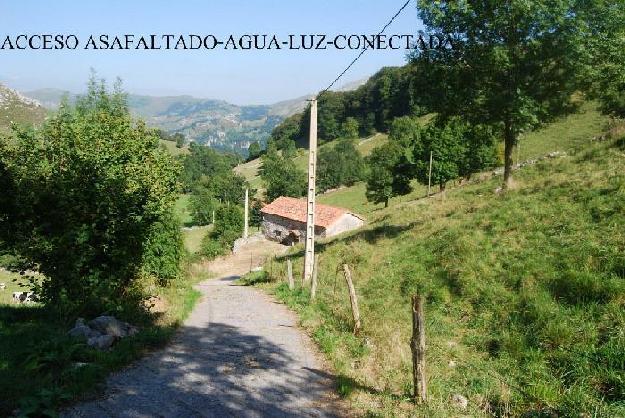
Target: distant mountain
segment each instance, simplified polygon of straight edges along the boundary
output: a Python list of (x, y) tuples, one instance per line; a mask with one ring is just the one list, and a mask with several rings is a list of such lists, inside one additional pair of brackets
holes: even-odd
[(18, 92), (0, 84), (0, 133), (9, 131), (12, 123), (24, 125), (38, 124), (44, 121), (47, 112), (38, 101), (32, 99), (24, 96)]
[[(270, 105), (259, 105), (241, 106), (232, 104), (222, 100), (204, 99), (187, 96), (167, 96), (163, 97), (129, 94), (128, 103), (132, 113), (146, 120), (149, 125), (162, 129), (170, 133), (183, 133), (189, 140), (216, 148), (233, 151), (245, 154), (250, 144), (256, 141), (264, 145), (275, 127), (285, 118), (304, 110), (312, 95), (304, 96), (295, 99), (283, 101)], [(76, 100), (77, 95), (58, 89), (49, 88), (25, 92), (24, 95), (36, 100), (50, 110), (58, 107), (64, 95), (70, 103)], [(359, 81), (342, 88), (355, 88), (364, 83)]]

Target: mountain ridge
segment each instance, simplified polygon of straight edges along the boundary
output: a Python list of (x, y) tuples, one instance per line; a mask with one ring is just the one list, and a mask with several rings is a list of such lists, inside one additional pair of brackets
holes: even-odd
[[(314, 96), (310, 94), (269, 104), (251, 105), (236, 105), (221, 99), (212, 99), (200, 98), (189, 95), (157, 96), (133, 94), (128, 94), (128, 102), (131, 113), (146, 120), (149, 125), (171, 133), (182, 133), (191, 141), (203, 144), (214, 148), (237, 152), (246, 155), (249, 145), (256, 141), (264, 146), (272, 131), (283, 119), (305, 110), (307, 101)], [(35, 100), (45, 108), (53, 110), (58, 107), (63, 97), (67, 97), (70, 103), (74, 102), (79, 95), (65, 90), (53, 88), (43, 88), (22, 92), (23, 96)], [(340, 87), (341, 91), (353, 89), (363, 84), (367, 80), (358, 80)]]

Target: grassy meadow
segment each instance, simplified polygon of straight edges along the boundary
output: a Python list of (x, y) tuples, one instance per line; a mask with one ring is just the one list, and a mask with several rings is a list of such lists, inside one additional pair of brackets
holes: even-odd
[(170, 141), (162, 140), (162, 139), (158, 142), (160, 142), (161, 146), (167, 150), (172, 156), (186, 155), (190, 153), (188, 146), (187, 146), (180, 148), (177, 147), (175, 142), (174, 141)]
[[(264, 185), (259, 175), (259, 171), (261, 164), (261, 159), (259, 158), (239, 165), (233, 170), (237, 173), (241, 175), (250, 183), (251, 187), (262, 193)], [(372, 149), (381, 145), (388, 140), (388, 135), (379, 133), (367, 138), (360, 139), (357, 145), (357, 148), (363, 156), (367, 156), (371, 153)], [(298, 154), (294, 160), (297, 167), (303, 171), (307, 171), (308, 163), (308, 151), (305, 149), (298, 149)], [(320, 149), (334, 146), (333, 142), (329, 142), (324, 144), (320, 145)]]
[[(310, 303), (307, 288), (290, 292), (285, 282), (286, 256), (272, 262), (270, 282), (251, 278), (299, 313), (303, 327), (308, 330), (335, 370), (339, 391), (361, 415), (438, 417), (459, 416), (587, 416), (608, 417), (625, 416), (625, 139), (617, 136), (600, 142), (592, 140), (603, 134), (607, 122), (589, 103), (581, 111), (522, 138), (521, 160), (533, 158), (555, 151), (566, 151), (566, 156), (544, 160), (515, 172), (516, 189), (503, 194), (496, 192), (502, 177), (488, 177), (425, 199), (422, 185), (409, 195), (393, 199), (389, 208), (365, 203), (363, 184), (322, 195), (321, 202), (347, 207), (367, 217), (365, 228), (319, 243), (319, 287), (316, 302)], [(410, 297), (417, 292), (426, 297), (428, 404), (417, 407), (411, 402), (412, 368), (410, 348), (411, 320)], [(343, 263), (350, 264), (358, 296), (363, 327), (360, 337), (353, 336), (349, 299), (340, 268)], [(303, 249), (297, 246), (291, 252), (296, 278), (302, 271)], [(468, 410), (458, 409), (451, 400), (455, 394), (468, 398)]]

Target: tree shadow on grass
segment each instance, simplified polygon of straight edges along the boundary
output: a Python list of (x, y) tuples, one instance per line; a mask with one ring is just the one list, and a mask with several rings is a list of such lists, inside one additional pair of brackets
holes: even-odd
[(355, 389), (372, 395), (381, 396), (398, 401), (407, 401), (410, 397), (409, 393), (403, 396), (386, 391), (383, 391), (368, 385), (364, 385), (352, 378), (342, 374), (335, 377), (323, 371), (312, 369), (308, 369), (313, 373), (336, 380), (337, 390), (341, 396), (346, 397), (350, 395)]
[(35, 378), (36, 374), (26, 368), (25, 364), (29, 355), (39, 346), (56, 338), (62, 326), (50, 318), (44, 308), (38, 305), (0, 305), (0, 416), (9, 416), (16, 407), (19, 399), (24, 395), (45, 386), (48, 382)]
[[(42, 409), (53, 409), (95, 387), (102, 382), (110, 371), (118, 369), (143, 355), (146, 351), (162, 347), (175, 331), (175, 326), (146, 326), (135, 337), (123, 339), (116, 343), (112, 351), (100, 352), (88, 347), (85, 342), (67, 336), (67, 330), (73, 325), (42, 305), (32, 304), (30, 305), (0, 305), (0, 394), (0, 416), (9, 416), (22, 404), (35, 408), (38, 412)], [(151, 319), (154, 323), (158, 321), (159, 314), (154, 314)], [(85, 366), (77, 367), (77, 363)]]
[(244, 334), (237, 328), (222, 323), (211, 323), (205, 327), (185, 326), (166, 349), (151, 355), (127, 369), (109, 378), (106, 393), (100, 398), (76, 406), (62, 413), (66, 417), (127, 417), (144, 416), (189, 417), (201, 416), (210, 417), (247, 417), (334, 416), (327, 412), (330, 408), (323, 403), (327, 398), (327, 388), (333, 377), (316, 370), (303, 367), (280, 346), (260, 336)]
[[(315, 243), (316, 252), (323, 253), (329, 246), (339, 243), (344, 243), (348, 245), (360, 240), (363, 240), (370, 244), (375, 244), (382, 239), (392, 239), (397, 237), (403, 233), (412, 229), (416, 226), (422, 224), (424, 221), (416, 221), (403, 225), (390, 225), (386, 224), (377, 226), (373, 228), (363, 229), (350, 234), (326, 241)], [(294, 253), (287, 254), (276, 257), (276, 261), (294, 257), (300, 257), (304, 255), (306, 249), (302, 248)]]

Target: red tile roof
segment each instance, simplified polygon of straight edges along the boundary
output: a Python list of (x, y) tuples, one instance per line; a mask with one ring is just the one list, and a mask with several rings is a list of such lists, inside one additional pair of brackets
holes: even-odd
[[(307, 209), (307, 201), (302, 199), (298, 199), (290, 197), (279, 197), (271, 203), (265, 206), (261, 210), (262, 213), (275, 215), (304, 223), (306, 223)], [(315, 225), (326, 228), (333, 224), (343, 215), (350, 212), (344, 209), (320, 204), (315, 204)]]

